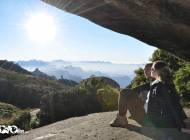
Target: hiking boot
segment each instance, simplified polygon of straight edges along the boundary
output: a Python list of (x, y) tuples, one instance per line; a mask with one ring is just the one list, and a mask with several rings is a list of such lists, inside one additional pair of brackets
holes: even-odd
[(128, 124), (127, 118), (119, 115), (118, 113), (116, 117), (116, 118), (110, 122), (110, 126), (115, 127), (125, 127), (126, 128)]

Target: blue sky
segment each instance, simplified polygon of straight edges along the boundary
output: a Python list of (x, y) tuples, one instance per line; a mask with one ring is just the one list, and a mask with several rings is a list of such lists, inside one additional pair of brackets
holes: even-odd
[[(18, 60), (24, 60), (37, 59), (49, 61), (51, 60), (60, 59), (72, 61), (80, 61), (84, 60), (95, 61), (109, 61), (119, 63), (141, 63), (148, 62), (148, 60), (155, 49), (154, 48), (131, 37), (114, 32), (97, 25), (83, 18), (65, 12), (43, 2), (39, 0), (0, 0), (0, 59), (6, 59), (15, 61)], [(25, 26), (30, 20), (32, 16), (35, 17), (40, 13), (50, 16), (54, 26), (56, 28), (55, 33), (52, 40), (47, 40), (43, 42), (39, 42), (32, 40)], [(33, 26), (29, 29), (33, 31)], [(37, 23), (41, 23), (40, 19)]]

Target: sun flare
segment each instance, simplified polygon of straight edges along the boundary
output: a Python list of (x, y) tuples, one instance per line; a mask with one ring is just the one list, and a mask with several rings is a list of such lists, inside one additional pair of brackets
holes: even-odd
[(28, 19), (25, 24), (25, 28), (27, 32), (29, 37), (32, 41), (39, 42), (48, 42), (54, 40), (56, 33), (56, 28), (53, 17), (45, 13), (36, 13), (31, 15), (30, 15)]

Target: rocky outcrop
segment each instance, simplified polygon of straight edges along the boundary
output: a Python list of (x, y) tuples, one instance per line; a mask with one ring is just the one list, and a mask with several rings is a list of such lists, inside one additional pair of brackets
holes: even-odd
[(190, 136), (187, 132), (190, 130), (186, 130), (186, 134), (185, 132), (181, 133), (176, 132), (171, 129), (165, 129), (147, 128), (139, 126), (136, 122), (130, 119), (129, 118), (130, 127), (128, 128), (117, 128), (111, 127), (109, 126), (109, 122), (116, 116), (116, 112), (106, 112), (104, 113), (96, 113), (81, 117), (76, 117), (72, 118), (52, 124), (39, 128), (32, 130), (20, 135), (9, 138), (9, 140), (85, 140), (139, 140), (149, 140), (153, 139), (160, 140), (165, 136), (165, 132), (169, 132), (175, 137), (174, 140), (189, 140)]
[(111, 30), (134, 37), (148, 44), (156, 47), (162, 49), (166, 50), (190, 62), (190, 0), (76, 0), (42, 0), (59, 8), (64, 10), (86, 18), (93, 22)]

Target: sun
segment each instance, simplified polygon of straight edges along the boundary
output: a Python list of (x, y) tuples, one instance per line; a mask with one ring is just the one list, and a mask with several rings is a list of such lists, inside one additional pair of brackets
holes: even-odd
[(52, 41), (54, 40), (56, 33), (56, 28), (53, 17), (45, 13), (34, 13), (32, 14), (31, 14), (24, 25), (28, 35), (31, 40), (37, 42), (42, 43)]

